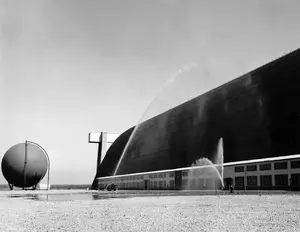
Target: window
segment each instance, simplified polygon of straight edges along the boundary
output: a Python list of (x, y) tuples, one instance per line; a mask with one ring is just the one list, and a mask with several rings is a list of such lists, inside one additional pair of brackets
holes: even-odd
[(183, 186), (187, 186), (188, 182), (188, 180), (182, 180), (182, 184)]
[(291, 167), (292, 169), (299, 168), (300, 168), (300, 160), (296, 160), (298, 161), (291, 161)]
[(175, 181), (173, 180), (170, 181), (170, 185), (171, 189), (173, 187), (175, 187)]
[(275, 175), (275, 185), (278, 186), (287, 186), (288, 184), (288, 175)]
[(272, 186), (272, 176), (270, 175), (263, 175), (261, 176), (260, 177), (260, 185), (263, 186)]
[(287, 162), (281, 162), (279, 163), (274, 163), (274, 169), (287, 169)]
[(169, 176), (172, 177), (174, 177), (174, 172), (171, 172)]
[(236, 167), (235, 168), (235, 172), (244, 172), (244, 166), (238, 166)]
[(299, 188), (300, 186), (300, 173), (296, 174), (291, 174), (291, 180), (290, 178), (291, 183), (290, 184), (294, 186), (298, 186), (295, 188)]
[(257, 171), (257, 165), (256, 164), (254, 165), (247, 165), (247, 171)]
[(198, 186), (202, 188), (204, 184), (204, 179), (198, 179)]
[(196, 179), (192, 179), (191, 182), (192, 187), (195, 188), (196, 186)]
[(264, 163), (266, 164), (261, 164), (259, 165), (259, 169), (262, 171), (267, 170), (271, 170), (271, 163)]
[(163, 181), (159, 181), (159, 188), (162, 188), (163, 186)]
[(188, 176), (188, 172), (187, 171), (183, 171), (182, 174), (182, 176)]
[(235, 177), (235, 185), (238, 186), (244, 186), (244, 177)]
[(250, 186), (257, 186), (257, 176), (247, 176), (247, 185)]
[(191, 170), (191, 176), (195, 176), (194, 177), (198, 176), (198, 170)]

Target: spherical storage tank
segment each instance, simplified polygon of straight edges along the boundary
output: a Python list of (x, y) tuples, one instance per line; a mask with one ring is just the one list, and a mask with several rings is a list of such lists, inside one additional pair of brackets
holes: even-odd
[(13, 146), (6, 152), (2, 160), (1, 166), (3, 175), (8, 182), (10, 184), (17, 187), (23, 188), (35, 186), (42, 180), (45, 175), (47, 171), (48, 160), (45, 153), (42, 148), (39, 147), (34, 144), (27, 142), (23, 143), (20, 143)]

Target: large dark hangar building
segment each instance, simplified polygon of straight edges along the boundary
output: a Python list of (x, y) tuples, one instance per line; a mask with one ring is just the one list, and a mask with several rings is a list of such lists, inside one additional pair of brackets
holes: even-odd
[[(118, 137), (108, 149), (102, 162), (98, 162), (97, 172), (94, 184), (99, 186), (107, 180), (100, 178), (114, 175), (115, 170), (117, 175), (190, 167), (198, 158), (206, 157), (215, 163), (214, 156), (221, 137), (223, 142), (224, 163), (274, 157), (284, 157), (278, 161), (259, 162), (242, 165), (225, 166), (224, 177), (230, 180), (238, 188), (291, 188), (289, 187), (300, 188), (300, 158), (283, 158), (300, 153), (300, 49), (297, 50), (236, 79), (214, 89), (148, 120), (139, 125), (127, 148), (118, 168), (117, 167), (123, 151), (134, 129), (130, 128)], [(186, 180), (184, 171), (177, 171), (173, 173), (165, 173), (154, 175), (142, 175), (134, 177), (123, 177), (118, 180), (120, 188), (182, 188)]]

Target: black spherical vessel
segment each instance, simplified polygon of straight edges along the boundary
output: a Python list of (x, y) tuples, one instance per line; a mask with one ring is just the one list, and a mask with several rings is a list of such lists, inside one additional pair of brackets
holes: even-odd
[(42, 180), (45, 175), (47, 171), (48, 163), (48, 158), (43, 149), (35, 144), (30, 143), (26, 141), (25, 143), (20, 143), (13, 146), (6, 152), (2, 160), (1, 166), (3, 175), (8, 182), (12, 190), (12, 186), (23, 188), (34, 187)]

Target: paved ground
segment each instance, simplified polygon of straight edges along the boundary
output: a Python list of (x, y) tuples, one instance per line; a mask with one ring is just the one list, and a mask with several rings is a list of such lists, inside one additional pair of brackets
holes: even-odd
[[(194, 192), (188, 192), (180, 193), (152, 191), (143, 196), (141, 192), (136, 196), (137, 192), (122, 191), (116, 192), (76, 191), (63, 191), (50, 191), (47, 200), (45, 191), (35, 192), (40, 198), (28, 191), (24, 192), (0, 192), (0, 231), (153, 231), (157, 232), (164, 231), (248, 231), (300, 231), (300, 194), (277, 192), (273, 194), (239, 194), (231, 195), (225, 194), (213, 195), (201, 194)], [(109, 194), (117, 198), (107, 198), (98, 196), (108, 196)], [(65, 198), (58, 198), (63, 194)], [(13, 193), (12, 197), (7, 197)], [(25, 193), (27, 198), (23, 198)]]

